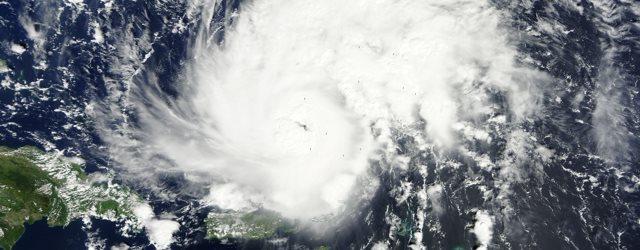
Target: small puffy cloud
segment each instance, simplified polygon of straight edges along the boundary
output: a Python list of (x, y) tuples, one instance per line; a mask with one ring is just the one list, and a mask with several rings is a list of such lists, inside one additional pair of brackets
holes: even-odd
[(170, 245), (174, 240), (173, 235), (179, 228), (179, 223), (171, 220), (159, 219), (155, 216), (151, 207), (147, 204), (140, 204), (134, 208), (134, 213), (139, 219), (144, 227), (147, 231), (150, 242), (158, 249), (168, 249)]

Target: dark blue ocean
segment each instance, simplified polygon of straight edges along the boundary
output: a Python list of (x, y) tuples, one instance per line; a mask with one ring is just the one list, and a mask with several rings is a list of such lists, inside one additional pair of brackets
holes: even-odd
[[(572, 28), (569, 34), (545, 34), (519, 43), (518, 52), (533, 58), (537, 68), (558, 79), (548, 90), (566, 99), (584, 95), (577, 108), (545, 100), (542, 119), (528, 121), (524, 126), (541, 144), (566, 158), (557, 159), (543, 167), (544, 182), (533, 179), (513, 185), (514, 222), (524, 228), (517, 236), (505, 233), (508, 224), (495, 224), (495, 249), (640, 249), (640, 191), (623, 191), (638, 184), (634, 178), (640, 175), (640, 19), (631, 9), (640, 7), (637, 1), (606, 1), (615, 11), (604, 21), (592, 1), (576, 0), (584, 12), (567, 8), (558, 1), (531, 0), (513, 1), (492, 0), (493, 6), (513, 14), (504, 25), (520, 30), (530, 29), (540, 22), (558, 23)], [(189, 57), (188, 48), (194, 41), (199, 22), (187, 16), (185, 2), (114, 0), (114, 10), (107, 15), (105, 1), (85, 0), (82, 10), (62, 0), (0, 0), (0, 57), (11, 71), (0, 73), (0, 81), (13, 82), (6, 87), (0, 87), (0, 145), (12, 147), (31, 145), (48, 151), (59, 150), (68, 156), (80, 156), (85, 159), (87, 172), (103, 171), (113, 167), (91, 116), (85, 112), (91, 103), (107, 100), (114, 91), (124, 91), (133, 75), (137, 84), (150, 84), (147, 77), (153, 75), (165, 99), (179, 96), (180, 73)], [(443, 198), (445, 213), (436, 219), (441, 227), (436, 231), (425, 231), (422, 242), (428, 249), (472, 249), (478, 246), (468, 224), (474, 217), (464, 209), (483, 205), (481, 189), (463, 185), (475, 166), (460, 155), (453, 155), (463, 163), (458, 169), (427, 168), (427, 178), (415, 172), (390, 172), (374, 164), (372, 171), (379, 177), (380, 187), (369, 204), (352, 215), (352, 222), (321, 238), (303, 234), (291, 236), (287, 244), (276, 246), (264, 241), (244, 241), (231, 244), (205, 240), (202, 225), (208, 211), (191, 196), (180, 192), (187, 184), (179, 174), (163, 176), (164, 190), (176, 191), (177, 199), (169, 201), (158, 198), (141, 183), (130, 185), (150, 201), (157, 213), (170, 212), (180, 218), (181, 226), (174, 249), (247, 249), (333, 246), (336, 250), (369, 246), (368, 242), (386, 240), (391, 229), (384, 216), (390, 211), (403, 216), (403, 229), (390, 244), (395, 249), (408, 249), (413, 228), (414, 207), (399, 204), (389, 193), (404, 180), (419, 186), (428, 183), (445, 183), (445, 190), (451, 191)], [(90, 236), (107, 248), (121, 243), (152, 250), (143, 232), (130, 238), (118, 234), (119, 223), (93, 220), (91, 229), (83, 229), (82, 221), (75, 221), (64, 227), (48, 227), (43, 220), (27, 227), (14, 249), (85, 249)], [(613, 89), (620, 92), (621, 120), (630, 135), (622, 156), (613, 162), (591, 156), (598, 150), (595, 140), (590, 134), (598, 84), (606, 67), (615, 68)], [(409, 136), (399, 136), (397, 154), (411, 157), (411, 166), (433, 166), (436, 161), (431, 155), (418, 152), (415, 140)], [(213, 35), (216, 42), (223, 42), (228, 18), (241, 4), (239, 0), (223, 0), (212, 20), (213, 27), (220, 30)], [(118, 38), (125, 29), (141, 50), (131, 50), (131, 60), (119, 55)], [(506, 146), (505, 142), (488, 145), (471, 145), (478, 151), (496, 159)], [(93, 43), (92, 23), (99, 23), (104, 32), (110, 32), (103, 43)], [(563, 169), (596, 176), (601, 186), (595, 186)], [(183, 32), (175, 32), (166, 24), (181, 21), (187, 25)], [(493, 96), (495, 102), (507, 109), (504, 93), (495, 92)], [(34, 39), (24, 27), (29, 25), (46, 39)], [(25, 48), (25, 52), (18, 54), (11, 50), (12, 43)], [(621, 30), (617, 37), (605, 32), (612, 27)], [(135, 121), (137, 115), (131, 110), (123, 110)], [(494, 180), (494, 176), (486, 173), (485, 179)], [(607, 53), (615, 45), (616, 53)]]

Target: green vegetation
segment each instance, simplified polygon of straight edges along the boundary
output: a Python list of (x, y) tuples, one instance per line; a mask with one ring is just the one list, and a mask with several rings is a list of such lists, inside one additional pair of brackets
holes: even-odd
[(0, 241), (0, 246), (8, 250), (17, 240), (24, 230), (23, 222), (33, 223), (47, 216), (51, 213), (52, 217), (57, 217), (52, 221), (56, 224), (60, 222), (59, 217), (66, 215), (66, 207), (59, 204), (58, 198), (54, 196), (55, 189), (59, 184), (27, 159), (22, 157), (10, 156), (4, 156), (0, 158), (0, 185), (2, 185), (0, 193), (0, 229), (4, 234)]
[(92, 216), (110, 220), (121, 220), (133, 218), (132, 206), (140, 199), (128, 189), (118, 185), (110, 183), (98, 185), (92, 183), (84, 172), (82, 165), (73, 163), (57, 155), (45, 153), (33, 147), (26, 147), (15, 149), (0, 147), (0, 247), (10, 249), (24, 232), (24, 223), (31, 224), (46, 217), (49, 226), (65, 226), (73, 219), (88, 216)]
[(75, 173), (80, 179), (86, 180), (87, 176), (82, 165), (77, 164), (73, 163), (72, 165), (71, 163), (72, 169)]
[(10, 71), (10, 70), (7, 66), (6, 62), (4, 60), (0, 59), (0, 73), (2, 73)]
[(256, 211), (245, 213), (236, 212), (216, 213), (210, 213), (206, 221), (207, 231), (207, 237), (211, 239), (264, 239), (288, 235), (294, 232), (295, 228), (292, 223), (284, 219), (278, 214), (274, 212), (265, 210), (256, 210)]
[(123, 212), (121, 211), (120, 210), (120, 205), (117, 201), (113, 200), (105, 200), (107, 201), (102, 201), (98, 203), (97, 210), (99, 214), (104, 214), (110, 212), (108, 211), (112, 211), (117, 215), (118, 215)]

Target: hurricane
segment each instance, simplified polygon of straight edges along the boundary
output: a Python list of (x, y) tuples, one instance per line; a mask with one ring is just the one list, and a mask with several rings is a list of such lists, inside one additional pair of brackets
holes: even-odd
[[(514, 37), (509, 36), (509, 29), (501, 23), (506, 14), (481, 1), (442, 1), (437, 3), (405, 1), (351, 1), (347, 3), (336, 1), (299, 1), (292, 3), (277, 1), (256, 1), (241, 4), (221, 43), (211, 39), (217, 30), (209, 27), (211, 16), (206, 16), (190, 49), (191, 57), (183, 72), (176, 99), (167, 99), (153, 84), (133, 86), (130, 98), (141, 125), (131, 132), (148, 147), (146, 154), (160, 156), (171, 161), (170, 167), (192, 174), (208, 176), (211, 185), (208, 199), (212, 204), (228, 209), (268, 208), (292, 218), (308, 218), (341, 212), (350, 199), (362, 199), (362, 190), (376, 184), (367, 177), (370, 163), (384, 159), (398, 162), (402, 168), (402, 159), (395, 154), (394, 134), (398, 131), (415, 135), (423, 148), (433, 144), (444, 152), (455, 151), (458, 144), (456, 125), (486, 122), (495, 110), (492, 93), (503, 92), (508, 102), (508, 123), (516, 123), (536, 114), (539, 94), (549, 80), (546, 74), (532, 68), (516, 56)], [(215, 9), (215, 3), (201, 3), (205, 8)], [(471, 135), (487, 140), (486, 136), (479, 132)]]
[(20, 249), (234, 248), (305, 249), (635, 249), (640, 247), (639, 193), (640, 187), (640, 87), (640, 4), (630, 0), (521, 0), (515, 1), (493, 0), (322, 0), (232, 0), (156, 1), (84, 0), (44, 1), (10, 0), (0, 2), (0, 185), (0, 247)]

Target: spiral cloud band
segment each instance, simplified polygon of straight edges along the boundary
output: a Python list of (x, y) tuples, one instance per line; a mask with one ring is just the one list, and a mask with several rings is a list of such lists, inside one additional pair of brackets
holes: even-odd
[[(492, 112), (491, 91), (507, 92), (511, 120), (521, 119), (535, 112), (536, 100), (533, 89), (543, 76), (516, 63), (516, 52), (510, 41), (509, 32), (501, 22), (503, 14), (484, 1), (449, 0), (433, 1), (380, 0), (326, 1), (305, 0), (293, 1), (268, 1), (252, 1), (241, 6), (222, 44), (215, 44), (205, 39), (213, 35), (206, 28), (200, 29), (203, 42), (194, 43), (194, 57), (184, 74), (184, 85), (177, 100), (169, 102), (147, 90), (131, 95), (142, 125), (136, 133), (152, 152), (171, 160), (179, 170), (212, 180), (208, 201), (222, 208), (243, 210), (260, 206), (277, 211), (290, 218), (306, 218), (338, 212), (360, 186), (371, 162), (383, 157), (392, 157), (395, 147), (394, 134), (398, 131), (424, 138), (423, 143), (449, 150), (456, 147), (457, 123), (484, 119)], [(200, 3), (193, 6), (211, 8), (216, 4)]]

